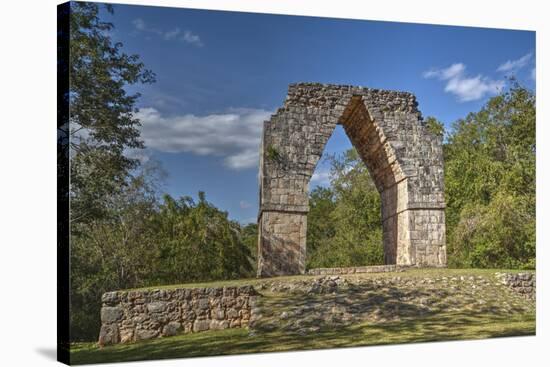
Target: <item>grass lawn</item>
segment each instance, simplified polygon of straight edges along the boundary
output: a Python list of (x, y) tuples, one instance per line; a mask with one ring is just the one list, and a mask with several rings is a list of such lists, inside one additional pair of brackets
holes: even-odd
[(110, 346), (99, 349), (95, 343), (83, 343), (74, 345), (71, 351), (71, 363), (81, 364), (115, 362), (220, 355), (328, 348), (418, 342), (475, 339), (497, 337), (531, 335), (535, 335), (535, 314), (512, 317), (470, 317), (460, 314), (448, 314), (414, 321), (398, 322), (381, 325), (357, 325), (331, 330), (322, 330), (317, 333), (303, 336), (289, 333), (279, 332), (251, 335), (247, 329), (230, 329), (219, 331), (209, 331), (159, 339), (131, 344)]
[[(122, 344), (100, 348), (94, 343), (78, 343), (71, 346), (71, 364), (82, 364), (252, 353), (418, 342), (476, 339), (496, 337), (535, 335), (535, 310), (534, 303), (514, 294), (496, 281), (494, 273), (501, 270), (414, 269), (398, 273), (348, 275), (344, 277), (358, 285), (338, 294), (311, 294), (278, 290), (276, 284), (305, 281), (315, 276), (286, 277), (170, 286), (175, 287), (204, 287), (251, 284), (263, 289), (260, 303), (262, 311), (261, 323), (253, 329), (230, 329), (187, 334), (127, 344)], [(328, 321), (325, 314), (335, 305), (355, 314), (380, 315), (383, 319), (358, 318), (351, 322), (340, 324)], [(383, 283), (383, 279), (390, 279), (397, 276), (409, 280), (407, 285), (401, 286), (397, 283)], [(306, 319), (304, 326), (318, 326), (314, 332), (303, 333), (301, 329), (292, 327)], [(283, 312), (293, 316), (282, 320), (281, 316)], [(373, 286), (372, 282), (382, 280), (382, 285)], [(324, 314), (319, 318), (312, 317), (320, 311)]]

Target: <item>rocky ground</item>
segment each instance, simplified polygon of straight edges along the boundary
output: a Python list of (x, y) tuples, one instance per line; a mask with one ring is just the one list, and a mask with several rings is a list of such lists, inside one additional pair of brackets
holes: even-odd
[(252, 311), (253, 316), (250, 323), (250, 333), (268, 332), (277, 330), (301, 334), (314, 333), (320, 330), (357, 324), (382, 324), (445, 314), (449, 315), (458, 314), (471, 316), (490, 314), (494, 316), (521, 314), (534, 312), (534, 301), (503, 284), (501, 274), (496, 273), (493, 275), (468, 275), (425, 277), (410, 277), (398, 275), (378, 278), (370, 276), (324, 276), (311, 279), (288, 281), (271, 280), (259, 284), (255, 287), (264, 297), (259, 297)]

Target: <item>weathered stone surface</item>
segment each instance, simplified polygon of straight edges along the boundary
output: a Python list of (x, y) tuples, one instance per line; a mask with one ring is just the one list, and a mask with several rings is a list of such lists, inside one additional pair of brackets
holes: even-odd
[(120, 338), (118, 326), (115, 324), (103, 324), (100, 330), (100, 333), (98, 343), (101, 346), (112, 344), (116, 344), (120, 342)]
[(124, 343), (166, 336), (171, 336), (180, 333), (198, 332), (211, 329), (217, 330), (232, 327), (246, 327), (251, 316), (251, 308), (258, 294), (251, 285), (237, 287), (211, 288), (176, 289), (108, 292), (102, 296), (103, 305), (101, 311), (102, 326), (99, 338), (100, 345)]
[(119, 307), (114, 307), (106, 306), (101, 309), (101, 319), (102, 323), (113, 323), (118, 321), (122, 318), (124, 314), (123, 309)]
[(168, 324), (164, 326), (162, 333), (163, 336), (172, 336), (177, 334), (181, 329), (181, 323), (179, 322), (169, 322)]
[(160, 313), (165, 311), (167, 306), (166, 303), (167, 302), (153, 302), (147, 305), (147, 309), (149, 313)]
[(135, 333), (136, 335), (136, 340), (146, 340), (151, 339), (157, 337), (159, 333), (157, 330), (145, 329), (137, 329)]
[(228, 320), (211, 320), (209, 328), (212, 330), (218, 330), (225, 329), (229, 328), (229, 324), (230, 325)]
[[(124, 328), (120, 330), (120, 343), (127, 343), (132, 341), (133, 339), (134, 341), (134, 329), (132, 328)], [(112, 344), (116, 344), (116, 342), (112, 342), (114, 343), (109, 343)]]
[(223, 307), (219, 307), (211, 311), (211, 318), (217, 320), (223, 320), (225, 317), (225, 310)]
[(528, 299), (534, 300), (536, 297), (536, 273), (526, 272), (524, 273), (496, 273), (496, 277), (500, 280), (500, 282), (509, 288), (513, 291), (519, 294)]
[(446, 266), (446, 259), (442, 143), (441, 138), (430, 133), (424, 124), (414, 96), (410, 93), (389, 91), (350, 86), (304, 83), (290, 85), (284, 105), (264, 125), (260, 157), (260, 192), (258, 276), (268, 276), (305, 273), (305, 265), (308, 199), (308, 184), (326, 143), (337, 124), (341, 124), (365, 163), (381, 196), (385, 264), (431, 266)]
[(193, 325), (193, 330), (194, 332), (198, 332), (202, 331), (209, 330), (210, 326), (210, 320), (204, 319), (206, 320), (196, 320)]
[(116, 291), (114, 292), (108, 292), (103, 294), (102, 297), (102, 303), (109, 305), (113, 305), (117, 303), (118, 303), (119, 299), (118, 293)]

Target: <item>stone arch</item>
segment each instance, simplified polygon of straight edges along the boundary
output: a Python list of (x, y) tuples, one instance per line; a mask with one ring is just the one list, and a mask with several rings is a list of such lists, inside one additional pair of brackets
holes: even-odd
[(303, 83), (290, 85), (284, 105), (264, 125), (260, 155), (260, 192), (258, 258), (258, 277), (305, 273), (308, 200), (308, 184), (325, 147), (337, 124), (341, 124), (366, 165), (381, 196), (383, 237), (385, 263), (406, 266), (446, 266), (446, 261), (443, 168), (441, 138), (430, 133), (424, 125), (414, 95), (404, 92), (389, 91), (350, 86)]

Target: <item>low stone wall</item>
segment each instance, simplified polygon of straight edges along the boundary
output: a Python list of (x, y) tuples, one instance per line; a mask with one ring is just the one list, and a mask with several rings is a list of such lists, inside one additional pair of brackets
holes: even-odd
[(374, 266), (347, 267), (337, 268), (319, 268), (309, 269), (306, 274), (313, 275), (339, 275), (361, 273), (374, 273), (393, 272), (404, 271), (405, 267), (394, 265), (378, 265)]
[(499, 278), (501, 282), (515, 292), (516, 292), (529, 299), (535, 300), (536, 294), (536, 274), (529, 272), (530, 273), (524, 272), (526, 273), (496, 273), (497, 278)]
[(239, 287), (174, 289), (141, 290), (129, 291), (116, 291), (103, 294), (102, 299), (101, 320), (102, 324), (99, 337), (99, 345), (105, 345), (123, 343), (174, 335), (181, 333), (199, 332), (211, 329), (221, 329), (243, 327), (248, 325), (257, 294), (252, 285)]

